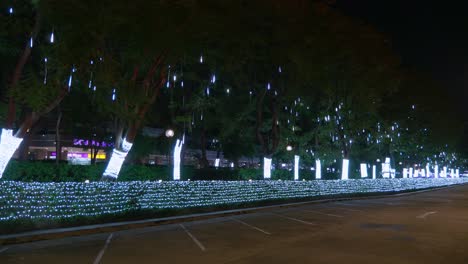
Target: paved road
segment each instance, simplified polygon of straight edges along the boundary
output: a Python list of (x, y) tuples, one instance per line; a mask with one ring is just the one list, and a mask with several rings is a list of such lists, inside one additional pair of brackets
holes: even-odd
[(426, 264), (437, 263), (451, 264), (456, 263), (468, 264), (468, 186), (458, 186), (446, 189), (412, 195), (387, 198), (318, 204), (289, 208), (281, 208), (252, 214), (171, 225), (71, 238), (0, 247), (0, 263), (138, 263), (269, 263), (360, 263), (422, 263)]

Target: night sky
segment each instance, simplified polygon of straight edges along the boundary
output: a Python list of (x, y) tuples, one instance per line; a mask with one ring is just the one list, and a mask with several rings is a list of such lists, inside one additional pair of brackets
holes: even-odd
[(464, 1), (438, 1), (404, 0), (338, 0), (337, 5), (344, 13), (360, 19), (374, 26), (389, 37), (392, 41), (395, 51), (401, 58), (403, 65), (408, 68), (432, 76), (436, 81), (440, 81), (460, 110), (457, 114), (463, 115), (468, 122), (468, 112), (463, 104), (468, 100), (468, 75), (468, 32), (468, 3)]

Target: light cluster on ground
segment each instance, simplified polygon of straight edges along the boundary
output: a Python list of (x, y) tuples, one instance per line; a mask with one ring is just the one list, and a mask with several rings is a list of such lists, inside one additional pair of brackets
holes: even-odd
[(193, 181), (129, 182), (102, 182), (80, 183), (73, 182), (57, 183), (34, 183), (7, 181), (0, 181), (0, 222), (15, 220), (52, 219), (63, 219), (81, 216), (92, 217), (110, 214), (116, 214), (139, 210), (177, 209), (223, 205), (231, 205), (281, 199), (311, 198), (319, 196), (405, 191), (468, 183), (468, 178), (410, 178), (408, 179), (366, 179), (346, 180), (278, 181)]

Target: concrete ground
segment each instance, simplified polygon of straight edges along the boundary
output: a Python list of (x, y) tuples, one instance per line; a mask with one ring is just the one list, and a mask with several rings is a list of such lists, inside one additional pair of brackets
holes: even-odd
[(280, 208), (244, 215), (124, 231), (112, 233), (83, 236), (0, 247), (0, 263), (67, 263), (217, 263), (315, 263), (422, 263), (426, 264), (437, 263), (468, 263), (468, 186), (464, 185), (440, 190), (410, 195), (376, 199), (304, 205), (298, 207)]

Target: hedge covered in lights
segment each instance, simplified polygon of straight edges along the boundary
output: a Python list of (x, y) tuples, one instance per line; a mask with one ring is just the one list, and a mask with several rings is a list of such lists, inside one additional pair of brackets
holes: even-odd
[(292, 199), (332, 195), (386, 192), (394, 192), (419, 189), (465, 183), (468, 182), (468, 178), (458, 178), (454, 179), (441, 178), (437, 179), (399, 179), (353, 180), (343, 181), (339, 180), (317, 181), (188, 181), (176, 182), (172, 181), (150, 182), (103, 182), (81, 183), (68, 182), (62, 183), (31, 183), (7, 181), (0, 182), (0, 223), (17, 220), (28, 220), (47, 219), (57, 220), (78, 217), (91, 217), (145, 210), (176, 209), (241, 204), (282, 199)]

